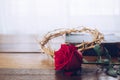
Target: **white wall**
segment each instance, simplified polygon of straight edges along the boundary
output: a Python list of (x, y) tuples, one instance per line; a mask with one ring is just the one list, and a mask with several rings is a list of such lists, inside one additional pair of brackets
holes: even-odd
[(115, 33), (120, 32), (119, 25), (120, 27), (120, 1), (118, 0), (0, 0), (0, 33), (5, 34), (43, 34), (54, 29), (58, 28), (73, 27), (84, 26), (88, 26), (99, 29), (100, 31), (105, 32), (112, 32), (110, 33), (117, 32)]
[(101, 31), (104, 32), (113, 33), (117, 32), (116, 33), (120, 32), (120, 28), (119, 30), (120, 26), (120, 0), (71, 0), (70, 3), (70, 17), (71, 15), (69, 22), (71, 27), (72, 26), (80, 26), (78, 25), (88, 26), (96, 28)]
[(91, 27), (93, 27), (97, 29), (102, 32), (107, 33), (105, 32), (110, 33), (116, 33), (120, 32), (120, 16), (104, 16), (100, 15), (102, 16), (72, 16), (70, 20), (70, 24), (71, 28), (73, 26), (78, 26), (82, 25), (85, 26), (93, 28)]
[(46, 32), (55, 28), (65, 27), (67, 23), (66, 21), (67, 21), (66, 4), (67, 3), (63, 0), (0, 0), (0, 6), (1, 4), (0, 13), (0, 25), (1, 33), (6, 34), (23, 34), (27, 33), (34, 34), (41, 34), (41, 33), (46, 31)]

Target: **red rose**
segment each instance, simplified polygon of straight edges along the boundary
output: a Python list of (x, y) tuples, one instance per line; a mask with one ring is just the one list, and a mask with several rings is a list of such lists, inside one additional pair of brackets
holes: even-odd
[(54, 56), (55, 62), (55, 70), (71, 71), (73, 71), (79, 69), (80, 69), (82, 61), (82, 53), (77, 51), (77, 48), (73, 45), (72, 44), (70, 45), (62, 44), (60, 49), (57, 51), (55, 51), (55, 58)]

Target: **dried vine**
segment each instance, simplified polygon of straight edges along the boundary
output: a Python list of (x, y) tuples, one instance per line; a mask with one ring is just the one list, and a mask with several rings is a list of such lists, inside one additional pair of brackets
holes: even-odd
[(54, 56), (54, 50), (50, 49), (52, 48), (45, 45), (50, 41), (48, 40), (50, 40), (56, 37), (57, 37), (61, 36), (65, 34), (78, 33), (83, 32), (90, 33), (92, 35), (93, 39), (91, 42), (83, 42), (79, 44), (76, 45), (76, 47), (80, 48), (77, 50), (81, 51), (89, 49), (94, 47), (96, 43), (97, 44), (100, 44), (101, 42), (104, 38), (103, 34), (99, 32), (99, 31), (95, 29), (92, 29), (84, 27), (83, 28), (79, 28), (67, 29), (58, 29), (51, 32), (48, 32), (43, 38), (40, 42), (41, 49), (46, 53), (52, 56)]

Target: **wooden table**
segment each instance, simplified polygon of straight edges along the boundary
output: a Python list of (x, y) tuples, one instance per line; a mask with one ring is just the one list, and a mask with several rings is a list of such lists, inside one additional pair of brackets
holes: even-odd
[(0, 53), (6, 53), (4, 52), (8, 53), (6, 52), (11, 53), (16, 53), (14, 52), (21, 53), (19, 52), (23, 53), (21, 52), (26, 53), (28, 52), (29, 53), (35, 52), (33, 53), (40, 53), (40, 51), (41, 53), (40, 48), (38, 40), (38, 37), (35, 35), (0, 35)]
[[(39, 40), (38, 36), (34, 35), (0, 35), (0, 79), (3, 80), (49, 80), (47, 79), (54, 80), (88, 80), (104, 80), (108, 79), (115, 80), (119, 80), (120, 78), (120, 77), (115, 78), (105, 75), (107, 74), (96, 72), (97, 67), (95, 66), (97, 65), (82, 65), (83, 67), (83, 71), (81, 76), (75, 76), (71, 77), (62, 75), (61, 73), (57, 73), (55, 72), (53, 63), (49, 60), (52, 59), (47, 55), (41, 53), (37, 39), (38, 40)], [(92, 57), (91, 59), (93, 59)]]
[(0, 35), (0, 68), (26, 68), (31, 69), (29, 68), (36, 69), (44, 69), (48, 68), (49, 69), (53, 69), (54, 67), (53, 62), (50, 61), (50, 57), (48, 55), (44, 54), (43, 55), (40, 49), (39, 43), (38, 40), (39, 42), (39, 37), (36, 35)]

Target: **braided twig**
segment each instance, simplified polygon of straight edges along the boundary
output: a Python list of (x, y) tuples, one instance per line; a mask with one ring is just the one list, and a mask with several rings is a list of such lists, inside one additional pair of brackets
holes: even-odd
[(53, 50), (49, 47), (45, 45), (50, 41), (48, 40), (50, 40), (56, 37), (63, 36), (61, 35), (75, 33), (80, 32), (78, 33), (83, 32), (90, 33), (92, 35), (93, 39), (91, 42), (83, 42), (79, 44), (76, 45), (76, 47), (80, 48), (77, 50), (81, 51), (89, 49), (94, 47), (96, 43), (97, 44), (100, 44), (101, 42), (104, 38), (103, 34), (99, 32), (99, 31), (95, 29), (92, 29), (84, 27), (83, 28), (79, 29), (81, 28), (66, 29), (58, 29), (51, 32), (48, 32), (40, 42), (41, 49), (46, 53), (52, 56), (54, 56), (54, 50)]

